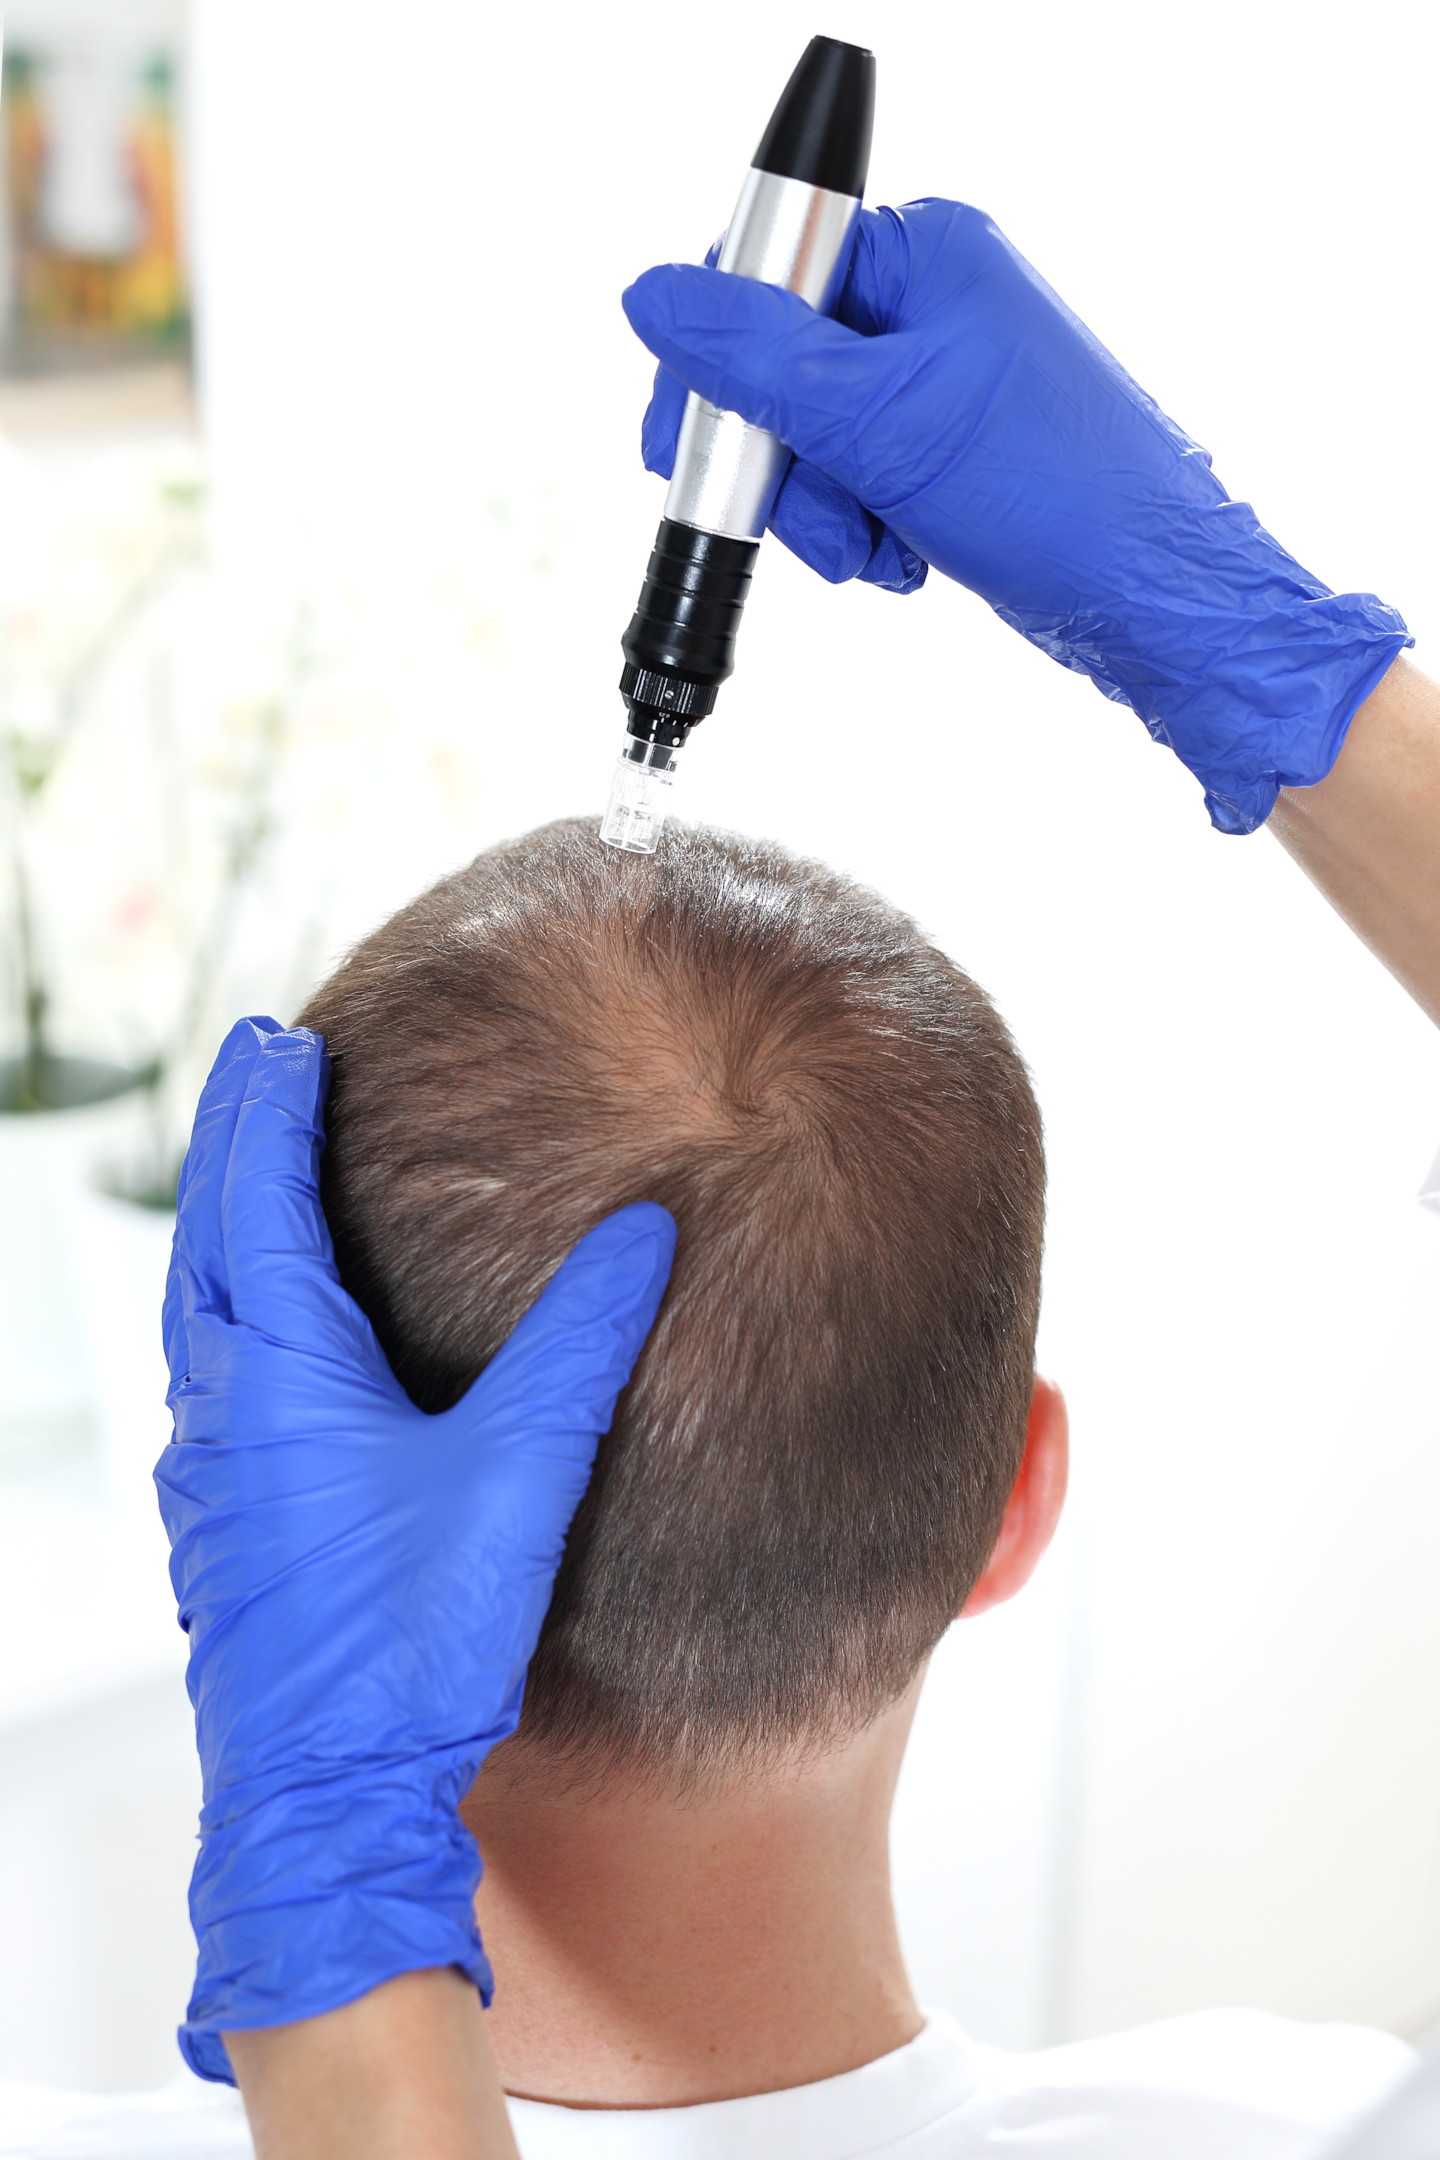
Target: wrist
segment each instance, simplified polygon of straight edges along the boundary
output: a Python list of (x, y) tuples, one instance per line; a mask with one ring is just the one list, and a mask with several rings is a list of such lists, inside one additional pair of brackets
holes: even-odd
[(259, 2160), (443, 2160), (514, 2160), (515, 2147), (481, 2009), (472, 1990), (454, 1971), (430, 1970), (412, 1972), (325, 2016), (263, 2031), (236, 2031), (227, 2035)]

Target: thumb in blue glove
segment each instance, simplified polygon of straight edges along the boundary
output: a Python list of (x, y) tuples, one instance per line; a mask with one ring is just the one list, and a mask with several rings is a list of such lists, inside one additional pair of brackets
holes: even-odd
[(245, 1020), (227, 1038), (200, 1104), (184, 1174), (164, 1322), (176, 1435), (157, 1467), (204, 1779), (201, 1844), (190, 1896), (200, 1960), (181, 2049), (200, 2076), (230, 2080), (222, 2032), (290, 2022), (340, 2006), (404, 1971), (456, 1965), (489, 1997), (491, 1982), (472, 1908), (481, 1862), (456, 1810), (487, 1751), (512, 1731), (569, 1523), (666, 1286), (676, 1235), (668, 1212), (647, 1202), (619, 1210), (583, 1238), (487, 1369), (455, 1407), (433, 1418), (415, 1409), (394, 1379), (368, 1323), (338, 1281), (316, 1183), (329, 1064), (316, 1034)]
[[(931, 200), (863, 215), (835, 321), (775, 287), (686, 265), (649, 270), (623, 296), (630, 323), (678, 383), (776, 433), (797, 455), (771, 517), (775, 533), (826, 576), (873, 575), (875, 564), (929, 562), (982, 596), (1026, 638), (1136, 713), (1201, 779), (1213, 821), (1225, 831), (1251, 831), (1266, 818), (1282, 785), (1311, 785), (1331, 769), (1353, 714), (1409, 639), (1401, 616), (1370, 595), (1336, 595), (1294, 561), (1212, 474), (1208, 455), (1166, 417), (982, 213), (962, 204)], [(664, 468), (676, 399), (662, 378), (643, 431), (647, 464)]]

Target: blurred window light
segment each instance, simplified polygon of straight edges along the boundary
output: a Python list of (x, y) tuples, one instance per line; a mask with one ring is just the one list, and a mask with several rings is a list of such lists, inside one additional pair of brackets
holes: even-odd
[(43, 6), (33, 1), (10, 12), (4, 60), (3, 93), (6, 289), (0, 371), (12, 375), (66, 373), (189, 356), (190, 312), (183, 238), (180, 91), (184, 56), (183, 19), (138, 0)]
[(35, 235), (43, 249), (62, 256), (98, 258), (118, 264), (136, 252), (146, 232), (131, 153), (133, 94), (131, 70), (113, 54), (88, 46), (59, 53), (37, 72), (32, 62), (27, 70), (26, 94), (41, 107), (27, 145), (38, 158)]

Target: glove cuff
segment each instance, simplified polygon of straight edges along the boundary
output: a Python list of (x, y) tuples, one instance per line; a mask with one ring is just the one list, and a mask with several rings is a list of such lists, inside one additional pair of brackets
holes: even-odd
[(487, 2008), (494, 1986), (472, 1902), (482, 1874), (479, 1851), (455, 1809), (474, 1771), (469, 1763), (451, 1767), (435, 1787), (325, 1787), (269, 1797), (263, 1807), (210, 1825), (202, 1815), (201, 1847), (191, 1884), (190, 1909), (199, 1947), (196, 1985), (178, 2037), (182, 2055), (197, 2075), (212, 2081), (235, 2083), (220, 2034), (292, 2023), (341, 2007), (404, 1972), (455, 1966), (476, 1985)]
[[(1336, 596), (1334, 610), (1353, 609), (1349, 633), (1333, 652), (1296, 671), (1298, 679), (1285, 685), (1290, 708), (1261, 730), (1263, 746), (1256, 757), (1244, 763), (1181, 754), (1204, 789), (1206, 806), (1215, 829), (1229, 834), (1248, 835), (1266, 822), (1283, 787), (1312, 787), (1327, 776), (1338, 760), (1354, 716), (1400, 655), (1415, 642), (1399, 614), (1370, 595)], [(1254, 728), (1254, 707), (1248, 721)]]
[(1000, 617), (1060, 664), (1088, 676), (1103, 695), (1136, 711), (1154, 740), (1172, 749), (1202, 785), (1213, 825), (1226, 833), (1250, 834), (1266, 821), (1282, 788), (1314, 786), (1333, 769), (1355, 714), (1413, 638), (1399, 612), (1370, 594), (1333, 594), (1316, 586), (1266, 610), (1222, 617), (1216, 610), (1205, 625), (1205, 647), (1167, 665), (1164, 655), (1194, 633), (1181, 609), (1152, 610), (1148, 620), (1119, 627), (1111, 620), (1028, 616), (998, 605)]
[[(336, 1913), (333, 1930), (311, 1925), (302, 1944), (292, 1945), (305, 1960), (314, 1954), (318, 1969), (308, 1990), (304, 1973), (242, 1993), (217, 2008), (218, 1996), (198, 1986), (176, 2036), (181, 2054), (190, 2069), (203, 2080), (234, 2086), (237, 2082), (221, 2034), (226, 2031), (241, 2031), (293, 2023), (337, 2009), (406, 1972), (457, 1967), (477, 1988), (486, 2009), (493, 1998), (493, 1973), (472, 1917), (468, 1930), (446, 1925), (442, 1916), (409, 1914), (404, 1940), (388, 1959), (381, 1953), (386, 1914), (373, 1916), (354, 1906), (346, 1914)], [(326, 1986), (324, 1971), (327, 1955), (341, 1957), (346, 1973)], [(363, 1961), (355, 1957), (363, 1942)]]

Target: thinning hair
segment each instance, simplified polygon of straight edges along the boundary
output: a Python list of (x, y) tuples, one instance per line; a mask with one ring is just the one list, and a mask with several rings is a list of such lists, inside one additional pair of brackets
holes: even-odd
[(324, 1033), (334, 1064), (322, 1188), (340, 1269), (415, 1403), (432, 1412), (452, 1404), (486, 1364), (579, 1236), (610, 1210), (645, 1197), (670, 1208), (680, 1233), (672, 1281), (574, 1522), (527, 1688), (521, 1735), (577, 1765), (629, 1765), (685, 1781), (858, 1728), (902, 1692), (984, 1568), (1023, 1452), (1038, 1302), (1045, 1172), (1039, 1118), (1022, 1060), (987, 997), (902, 914), (855, 883), (775, 846), (712, 830), (670, 830), (654, 858), (616, 855), (577, 819), (488, 850), (370, 935), (311, 1000), (301, 1020)]

